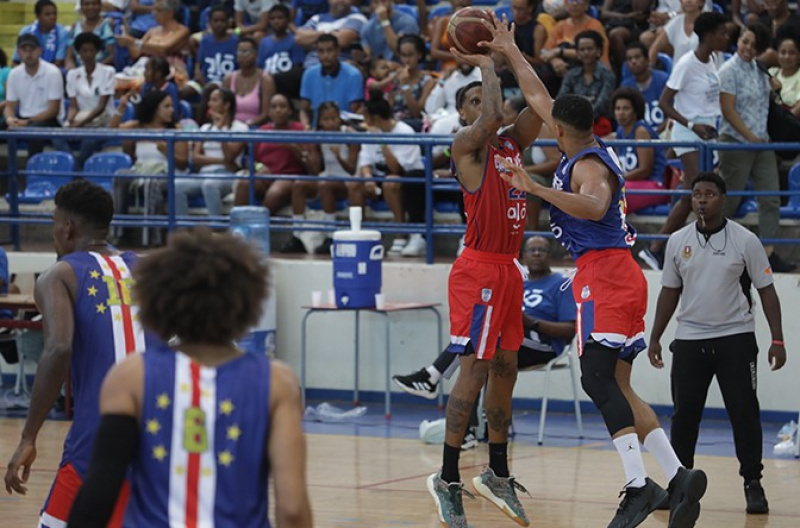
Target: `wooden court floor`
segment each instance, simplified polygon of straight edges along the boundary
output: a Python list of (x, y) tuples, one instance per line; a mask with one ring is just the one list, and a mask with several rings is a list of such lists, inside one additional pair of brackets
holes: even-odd
[[(440, 446), (427, 446), (416, 440), (354, 436), (313, 434), (308, 436), (309, 452), (309, 487), (316, 526), (325, 528), (376, 527), (439, 527), (432, 500), (425, 489), (425, 478), (439, 466), (442, 452)], [(522, 499), (532, 520), (532, 526), (554, 528), (605, 527), (616, 510), (618, 491), (623, 479), (616, 453), (591, 445), (580, 447), (541, 447), (519, 444), (509, 446), (513, 472), (533, 495)], [(702, 503), (703, 509), (697, 526), (712, 528), (800, 528), (800, 462), (793, 459), (765, 460), (765, 486), (771, 509), (769, 516), (745, 515), (743, 493), (735, 458), (700, 456), (696, 463), (709, 473), (709, 490)], [(31, 476), (28, 495), (23, 497), (0, 494), (0, 528), (36, 527), (38, 513), (54, 475), (68, 423), (49, 420), (42, 431), (38, 443), (38, 458)], [(464, 499), (470, 524), (475, 527), (507, 527), (516, 526), (486, 501)], [(4, 465), (15, 448), (23, 420), (0, 418), (0, 458)], [(462, 456), (462, 477), (467, 481), (477, 474), (488, 459), (487, 446), (482, 445)], [(667, 512), (655, 512), (641, 527), (667, 526)], [(654, 460), (645, 454), (650, 475), (663, 485), (663, 478)]]

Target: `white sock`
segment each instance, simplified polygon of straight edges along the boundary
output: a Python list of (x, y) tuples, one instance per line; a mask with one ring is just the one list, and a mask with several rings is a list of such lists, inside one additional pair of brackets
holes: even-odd
[(630, 487), (637, 488), (645, 486), (647, 474), (645, 469), (637, 435), (633, 432), (613, 439), (613, 442), (619, 454), (623, 464), (627, 484), (626, 487)]
[(432, 365), (425, 368), (429, 375), (429, 380), (432, 384), (436, 385), (441, 378), (441, 373)]
[(296, 229), (296, 228), (300, 226), (300, 225), (304, 219), (304, 215), (299, 215), (293, 214), (292, 217), (294, 230), (293, 232), (293, 236), (300, 238), (302, 231)]
[(668, 482), (675, 476), (682, 465), (675, 453), (663, 429), (659, 427), (650, 432), (646, 437), (644, 441), (644, 446), (647, 451), (653, 454), (660, 465)]

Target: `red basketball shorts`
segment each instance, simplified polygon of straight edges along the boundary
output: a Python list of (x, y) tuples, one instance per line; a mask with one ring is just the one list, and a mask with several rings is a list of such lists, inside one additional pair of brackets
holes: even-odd
[[(41, 513), (38, 528), (65, 528), (72, 505), (82, 484), (82, 480), (70, 462), (61, 467), (58, 471), (43, 509)], [(111, 528), (122, 528), (124, 515), (129, 496), (129, 483), (125, 482), (120, 492), (112, 517), (107, 526)]]
[(524, 333), (521, 310), (523, 297), (523, 269), (514, 255), (480, 252), (466, 248), (454, 264), (449, 276), (448, 293), (451, 335), (448, 350), (454, 353), (463, 353), (466, 346), (470, 341), (478, 359), (488, 360), (493, 357), (497, 346), (502, 349), (517, 351), (522, 343)]
[(646, 347), (644, 336), (644, 318), (647, 307), (647, 283), (643, 273), (628, 249), (609, 249), (589, 252), (577, 259), (577, 270), (572, 287), (577, 307), (576, 326), (579, 354), (583, 351), (585, 344), (591, 340), (607, 347), (620, 349), (620, 358), (634, 357)]

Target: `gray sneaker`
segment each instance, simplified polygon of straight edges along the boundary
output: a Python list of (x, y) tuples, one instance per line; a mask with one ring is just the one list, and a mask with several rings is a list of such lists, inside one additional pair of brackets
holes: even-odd
[(515, 489), (518, 489), (524, 493), (528, 493), (528, 491), (512, 477), (505, 478), (496, 476), (494, 472), (491, 468), (487, 468), (482, 474), (473, 479), (473, 485), (477, 494), (487, 499), (496, 506), (509, 517), (521, 526), (529, 526), (530, 522), (521, 503), (517, 497)]
[(427, 480), (427, 488), (434, 499), (437, 507), (437, 512), (442, 525), (449, 528), (468, 528), (468, 525), (462, 502), (462, 492), (474, 500), (474, 496), (463, 488), (463, 483), (459, 482), (447, 483), (441, 479), (440, 472), (438, 472), (429, 476)]

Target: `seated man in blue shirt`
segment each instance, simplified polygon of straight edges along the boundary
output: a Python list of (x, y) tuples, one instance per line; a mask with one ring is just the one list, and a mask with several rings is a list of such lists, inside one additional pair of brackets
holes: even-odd
[(663, 131), (666, 125), (666, 120), (663, 112), (659, 106), (659, 99), (670, 75), (663, 71), (652, 69), (649, 64), (647, 48), (641, 42), (633, 42), (626, 47), (626, 62), (630, 75), (622, 80), (620, 87), (629, 87), (638, 90), (643, 96), (645, 103), (645, 121), (659, 133)]
[(369, 58), (379, 57), (398, 62), (397, 51), (398, 38), (404, 34), (420, 34), (419, 24), (413, 17), (405, 13), (394, 10), (392, 0), (372, 0), (371, 5), (374, 14), (362, 29), (361, 34), (362, 45)]
[(310, 68), (305, 71), (302, 78), (300, 91), (301, 103), (301, 120), (306, 123), (310, 123), (309, 115), (313, 113), (316, 117), (316, 111), (320, 104), (327, 101), (335, 101), (340, 109), (358, 113), (363, 103), (363, 77), (360, 71), (353, 66), (340, 60), (339, 53), (339, 43), (335, 36), (328, 34), (322, 34), (317, 41), (317, 51), (320, 63), (316, 66)]
[[(522, 371), (548, 362), (560, 354), (575, 335), (576, 306), (571, 288), (561, 288), (567, 279), (561, 274), (553, 272), (550, 267), (551, 244), (545, 237), (533, 236), (526, 241), (523, 251), (523, 260), (529, 272), (529, 278), (525, 281), (522, 313), (525, 336), (518, 353), (518, 370)], [(443, 376), (449, 378), (458, 366), (456, 355), (444, 350), (434, 363), (412, 374), (392, 377), (395, 383), (407, 393), (431, 399), (436, 398), (436, 388)], [(475, 428), (477, 424), (477, 416), (474, 411), (461, 449), (467, 449), (476, 446)]]

